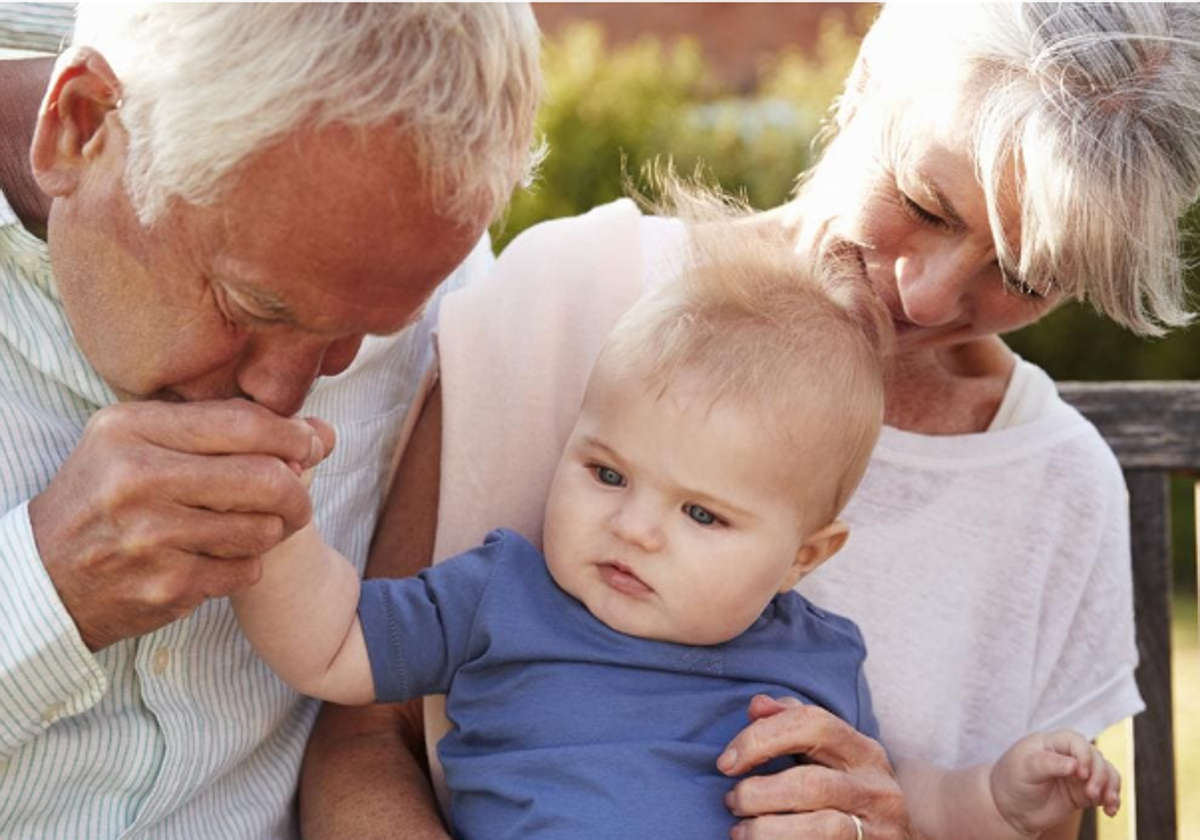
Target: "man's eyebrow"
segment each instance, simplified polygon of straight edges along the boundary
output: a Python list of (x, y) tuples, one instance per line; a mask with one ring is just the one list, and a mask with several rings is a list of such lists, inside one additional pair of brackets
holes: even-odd
[(931, 195), (936, 203), (939, 214), (954, 225), (961, 228), (967, 227), (962, 218), (938, 186), (933, 182), (919, 173), (918, 178), (922, 184)]

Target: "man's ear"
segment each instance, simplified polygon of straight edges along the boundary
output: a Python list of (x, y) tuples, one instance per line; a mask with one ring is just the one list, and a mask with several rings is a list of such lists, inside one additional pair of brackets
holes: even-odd
[(802, 578), (817, 568), (827, 559), (835, 554), (844, 546), (849, 534), (848, 526), (840, 520), (835, 520), (810, 535), (801, 546), (785, 580), (779, 591), (785, 592), (793, 587)]
[(106, 60), (95, 50), (85, 47), (65, 53), (57, 62), (48, 90), (40, 108), (31, 150), (31, 167), (39, 187), (50, 197), (59, 197), (71, 194), (77, 185), (84, 165), (102, 151), (106, 135), (104, 124), (107, 115), (117, 107), (120, 97), (120, 83)]

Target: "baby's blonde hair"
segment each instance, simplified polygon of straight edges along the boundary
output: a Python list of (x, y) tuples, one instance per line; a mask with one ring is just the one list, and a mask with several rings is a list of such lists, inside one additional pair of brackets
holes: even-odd
[[(688, 225), (690, 255), (683, 273), (637, 303), (612, 331), (600, 356), (605, 365), (645, 381), (649, 388), (665, 392), (682, 376), (694, 377), (710, 404), (724, 402), (764, 411), (764, 433), (780, 431), (791, 455), (820, 460), (810, 471), (832, 479), (830, 499), (821, 525), (837, 515), (861, 479), (883, 422), (885, 360), (893, 341), (891, 323), (877, 298), (862, 278), (832, 254), (813, 262), (794, 253), (794, 244), (778, 227), (750, 223), (748, 207), (717, 193), (667, 179), (665, 206)], [(811, 440), (814, 418), (820, 440)], [(793, 434), (803, 422), (805, 435)]]

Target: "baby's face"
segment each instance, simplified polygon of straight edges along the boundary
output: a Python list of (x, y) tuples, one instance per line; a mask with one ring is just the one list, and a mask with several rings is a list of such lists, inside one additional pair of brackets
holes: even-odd
[(612, 629), (635, 636), (692, 645), (716, 644), (737, 636), (753, 623), (773, 596), (795, 584), (797, 556), (813, 524), (801, 500), (819, 495), (806, 486), (795, 459), (782, 449), (757, 410), (720, 402), (713, 405), (683, 380), (662, 394), (598, 370), (593, 376), (582, 410), (557, 471), (547, 509), (544, 540), (548, 567), (557, 584)]

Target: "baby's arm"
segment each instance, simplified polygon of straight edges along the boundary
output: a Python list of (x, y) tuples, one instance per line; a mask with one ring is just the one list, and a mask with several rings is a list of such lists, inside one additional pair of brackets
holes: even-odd
[(1118, 772), (1086, 738), (1075, 732), (1064, 730), (1046, 734), (1034, 734), (1019, 741), (994, 764), (953, 771), (918, 762), (906, 762), (897, 769), (914, 822), (928, 838), (976, 837), (997, 840), (1037, 837), (1073, 817), (1077, 810), (1100, 805), (1110, 817), (1119, 809), (1120, 776)]
[(310, 524), (263, 557), (263, 576), (259, 582), (230, 597), (243, 631), (261, 657), (284, 681), (303, 694), (343, 704), (364, 704), (375, 700), (375, 691), (362, 629), (357, 613), (361, 582), (350, 563), (322, 540), (314, 525)]

